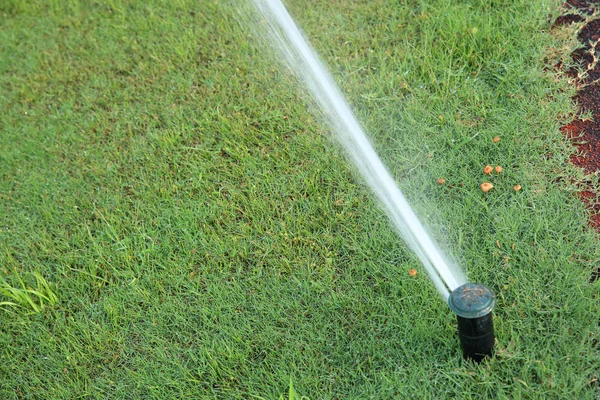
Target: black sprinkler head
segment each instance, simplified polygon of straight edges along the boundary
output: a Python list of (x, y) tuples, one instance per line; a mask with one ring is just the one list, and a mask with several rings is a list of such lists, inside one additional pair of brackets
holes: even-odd
[(492, 356), (495, 339), (492, 316), (492, 312), (495, 302), (495, 297), (492, 291), (484, 285), (472, 283), (467, 283), (451, 291), (448, 301), (449, 306), (453, 312), (457, 315), (459, 337), (463, 353), (464, 358), (479, 362), (488, 356)]

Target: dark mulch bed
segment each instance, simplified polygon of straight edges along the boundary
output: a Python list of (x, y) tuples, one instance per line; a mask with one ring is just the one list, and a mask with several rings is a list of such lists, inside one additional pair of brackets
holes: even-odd
[[(576, 0), (569, 0), (564, 5), (566, 12), (555, 21), (555, 26), (565, 25), (583, 22), (583, 26), (578, 34), (578, 40), (584, 46), (571, 53), (575, 66), (566, 71), (567, 75), (572, 78), (578, 92), (574, 98), (579, 107), (578, 118), (560, 129), (569, 137), (578, 148), (578, 152), (571, 157), (571, 161), (576, 165), (582, 168), (589, 174), (600, 173), (600, 15), (593, 14), (600, 11), (600, 2), (596, 1)], [(595, 189), (588, 187), (579, 192), (579, 196), (591, 210), (590, 224), (600, 233), (600, 193)], [(593, 273), (592, 280), (600, 279), (600, 270)], [(583, 118), (583, 116), (590, 117), (590, 113), (593, 118)]]
[[(592, 174), (600, 171), (600, 16), (594, 18), (593, 13), (600, 10), (600, 3), (581, 0), (570, 0), (565, 3), (565, 14), (559, 17), (555, 22), (555, 26), (571, 24), (577, 22), (584, 22), (584, 27), (578, 32), (578, 39), (583, 46), (572, 53), (572, 58), (576, 66), (566, 71), (567, 75), (571, 77), (578, 89), (575, 99), (579, 108), (579, 115), (593, 115), (591, 119), (578, 118), (562, 127), (562, 131), (569, 137), (578, 148), (578, 152), (570, 158), (575, 165), (582, 167), (587, 173)], [(598, 194), (591, 190), (580, 192), (580, 196), (592, 210), (591, 223), (600, 232), (600, 204), (597, 200)], [(580, 71), (586, 71), (582, 75)]]

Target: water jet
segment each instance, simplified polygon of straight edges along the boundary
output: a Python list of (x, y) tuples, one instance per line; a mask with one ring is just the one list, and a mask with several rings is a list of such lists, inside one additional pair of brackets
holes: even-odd
[(395, 179), (386, 168), (328, 70), (297, 26), (280, 0), (251, 0), (259, 16), (256, 26), (262, 29), (258, 34), (263, 36), (279, 54), (284, 62), (303, 84), (319, 107), (319, 111), (329, 125), (359, 173), (371, 189), (393, 226), (420, 260), (434, 285), (444, 300), (448, 300), (449, 293), (467, 281), (461, 269), (447, 258), (430, 236), (398, 186)]
[(492, 291), (485, 285), (473, 283), (466, 283), (452, 291), (448, 299), (448, 304), (451, 309), (457, 316), (459, 338), (464, 358), (472, 360), (476, 362), (481, 362), (484, 358), (492, 356), (495, 342), (495, 338), (492, 315), (492, 310), (495, 304), (495, 297)]

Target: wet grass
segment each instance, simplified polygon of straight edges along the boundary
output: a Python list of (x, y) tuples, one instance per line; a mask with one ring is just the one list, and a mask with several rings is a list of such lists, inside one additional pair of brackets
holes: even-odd
[[(497, 357), (479, 366), (461, 361), (454, 319), (425, 276), (414, 256), (404, 247), (291, 78), (268, 55), (225, 2), (3, 2), (0, 9), (0, 271), (8, 287), (47, 290), (59, 300), (38, 311), (6, 304), (0, 314), (0, 398), (277, 398), (290, 390), (311, 398), (593, 398), (598, 395), (598, 285), (588, 281), (599, 260), (598, 239), (586, 226), (586, 210), (574, 194), (579, 180), (590, 179), (567, 163), (570, 150), (557, 128), (573, 116), (572, 91), (544, 70), (544, 56), (563, 46), (547, 33), (558, 7), (552, 2), (437, 1), (400, 4), (379, 2), (289, 2), (290, 9), (334, 73), (392, 173), (442, 246), (463, 266), (472, 280), (488, 284), (496, 293)], [(503, 173), (485, 179), (482, 171), (486, 164), (503, 166)], [(486, 179), (496, 186), (485, 195), (478, 186)], [(49, 285), (36, 286), (36, 276)]]

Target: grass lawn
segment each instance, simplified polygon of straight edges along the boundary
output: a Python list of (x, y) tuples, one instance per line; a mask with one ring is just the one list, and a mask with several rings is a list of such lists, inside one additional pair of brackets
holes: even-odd
[[(291, 379), (299, 397), (322, 398), (499, 398), (599, 398), (599, 283), (588, 282), (600, 259), (598, 236), (587, 227), (587, 212), (575, 195), (579, 182), (592, 179), (568, 163), (571, 149), (557, 129), (573, 118), (572, 89), (544, 67), (573, 47), (567, 31), (558, 38), (548, 32), (560, 3), (537, 0), (493, 1), (286, 1), (287, 5), (337, 79), (392, 174), (442, 247), (463, 267), (471, 280), (489, 285), (496, 293), (497, 356), (478, 366), (461, 360), (455, 320), (412, 254), (400, 240), (293, 78), (261, 47), (229, 1), (33, 1), (0, 0), (0, 303), (0, 308), (0, 399), (64, 399), (287, 398)], [(484, 165), (501, 165), (504, 172), (485, 178)], [(496, 187), (485, 195), (478, 186), (486, 179)]]

